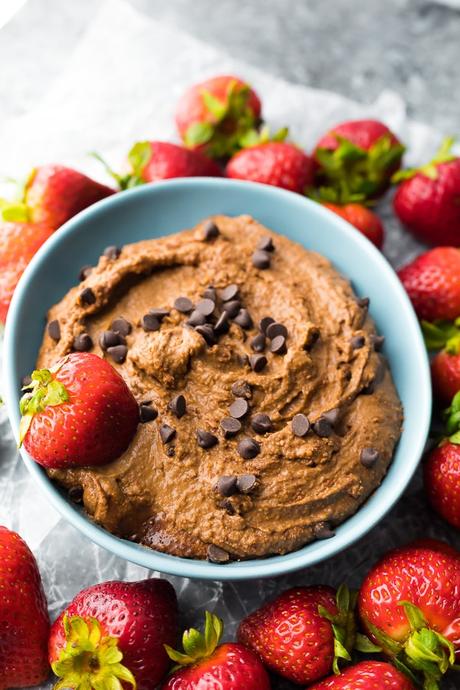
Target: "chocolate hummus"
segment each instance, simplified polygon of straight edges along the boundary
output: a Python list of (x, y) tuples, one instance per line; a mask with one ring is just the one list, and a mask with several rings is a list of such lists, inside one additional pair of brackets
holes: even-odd
[(379, 351), (383, 342), (368, 314), (368, 299), (357, 299), (349, 283), (336, 272), (325, 258), (269, 231), (247, 215), (236, 218), (216, 217), (187, 232), (104, 251), (96, 268), (82, 270), (82, 282), (51, 309), (37, 365), (44, 368), (73, 349), (90, 350), (107, 359), (121, 372), (140, 404), (140, 425), (130, 448), (116, 461), (103, 467), (50, 472), (50, 476), (83, 501), (89, 516), (112, 532), (172, 554), (224, 562), (230, 559), (258, 557), (291, 551), (316, 538), (332, 536), (334, 526), (353, 514), (383, 480), (400, 434), (402, 411), (389, 371)]

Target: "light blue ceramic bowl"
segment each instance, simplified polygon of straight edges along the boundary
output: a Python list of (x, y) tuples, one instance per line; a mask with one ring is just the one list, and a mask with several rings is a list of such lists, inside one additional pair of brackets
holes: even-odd
[(399, 498), (413, 475), (423, 451), (428, 429), (431, 409), (431, 392), (427, 357), (417, 321), (409, 301), (393, 270), (373, 245), (339, 217), (302, 196), (268, 186), (221, 179), (193, 178), (168, 181), (137, 188), (106, 199), (76, 216), (51, 237), (30, 263), (14, 295), (6, 325), (4, 349), (4, 377), (9, 418), (16, 434), (19, 422), (18, 402), (21, 377), (33, 369), (44, 326), (46, 310), (59, 300), (76, 281), (78, 271), (82, 265), (95, 263), (105, 246), (124, 244), (179, 231), (212, 214), (249, 214), (272, 229), (328, 257), (340, 272), (351, 279), (358, 295), (370, 297), (372, 315), (380, 332), (386, 335), (385, 349), (405, 412), (404, 429), (392, 465), (382, 484), (358, 512), (339, 527), (335, 536), (328, 540), (318, 541), (287, 555), (224, 565), (180, 558), (156, 552), (116, 537), (94, 524), (52, 484), (43, 470), (21, 449), (21, 454), (29, 470), (54, 507), (79, 530), (95, 542), (121, 557), (155, 570), (182, 576), (227, 580), (273, 576), (309, 566), (331, 556), (348, 547), (378, 523)]

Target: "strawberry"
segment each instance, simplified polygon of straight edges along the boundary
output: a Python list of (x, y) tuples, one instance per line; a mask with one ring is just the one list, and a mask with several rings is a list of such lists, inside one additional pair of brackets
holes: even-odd
[(446, 139), (433, 160), (420, 168), (401, 171), (394, 176), (394, 182), (400, 182), (393, 201), (395, 213), (403, 224), (421, 241), (438, 246), (443, 245), (460, 245), (460, 158), (451, 153), (453, 139)]
[(456, 528), (460, 529), (460, 388), (453, 398), (451, 405), (445, 412), (447, 435), (436, 448), (429, 453), (424, 468), (425, 489), (429, 500), (432, 506), (445, 520)]
[(49, 668), (47, 656), (47, 645), (49, 629), (49, 620), (46, 600), (37, 564), (32, 553), (24, 541), (15, 533), (0, 525), (0, 689), (38, 685), (45, 682), (49, 674)]
[(368, 208), (361, 204), (357, 203), (347, 203), (343, 205), (339, 205), (334, 203), (326, 202), (324, 204), (327, 208), (343, 218), (357, 229), (378, 248), (382, 249), (384, 238), (384, 227), (379, 217)]
[(331, 677), (309, 687), (310, 690), (416, 690), (416, 687), (409, 678), (390, 664), (386, 662), (376, 661), (363, 661), (343, 671), (340, 675)]
[(4, 219), (8, 220), (37, 223), (43, 223), (55, 230), (79, 212), (98, 201), (115, 193), (113, 189), (99, 183), (76, 170), (60, 165), (51, 165), (38, 166), (32, 170), (24, 186), (20, 189), (18, 201), (10, 203), (2, 203)]
[(432, 384), (435, 396), (438, 401), (445, 403), (452, 399), (457, 392), (460, 391), (460, 352), (452, 354), (446, 351), (442, 351), (435, 355), (431, 363)]
[(231, 158), (226, 167), (226, 173), (227, 177), (262, 183), (284, 188), (295, 192), (302, 193), (313, 183), (313, 168), (311, 159), (300, 149), (292, 143), (280, 141), (269, 141), (243, 149)]
[(398, 271), (398, 275), (404, 286), (412, 302), (414, 308), (419, 318), (429, 321), (442, 320), (453, 320), (460, 316), (460, 250), (453, 247), (439, 247), (424, 253)]
[(176, 664), (170, 677), (162, 687), (162, 690), (231, 690), (270, 690), (271, 686), (268, 675), (262, 664), (254, 653), (241, 644), (235, 643), (219, 644), (223, 631), (223, 623), (218, 617), (206, 611), (205, 629), (204, 634), (192, 628), (184, 632), (182, 641), (184, 652), (179, 652), (166, 645), (166, 650), (169, 656)]
[(220, 159), (233, 155), (241, 146), (240, 139), (250, 131), (258, 128), (261, 112), (261, 104), (258, 96), (248, 84), (234, 76), (224, 75), (212, 78), (193, 86), (184, 93), (178, 103), (176, 111), (176, 125), (184, 144), (190, 148), (200, 147), (211, 157)]
[(405, 148), (387, 126), (376, 120), (356, 120), (340, 123), (318, 140), (313, 154), (316, 165), (317, 181), (319, 185), (336, 191), (346, 189), (348, 195), (352, 195), (355, 201), (361, 201), (378, 196), (388, 188), (392, 174), (399, 168)]
[(460, 651), (460, 553), (443, 542), (432, 540), (421, 540), (388, 552), (368, 573), (360, 589), (358, 600), (359, 613), (364, 626), (373, 641), (380, 645), (385, 653), (394, 659), (400, 668), (410, 669), (423, 676), (425, 690), (436, 690), (440, 679), (455, 662), (455, 654)]
[(333, 588), (325, 586), (310, 586), (289, 589), (251, 614), (240, 623), (238, 634), (239, 641), (257, 653), (267, 668), (296, 683), (310, 683), (321, 678), (334, 671), (339, 672), (338, 659), (350, 660), (350, 650), (355, 646), (366, 651), (376, 650), (364, 636), (356, 634), (355, 620), (353, 611), (357, 595), (351, 594), (344, 585), (336, 592)]
[(0, 220), (0, 321), (5, 322), (11, 299), (15, 288), (28, 263), (39, 248), (48, 238), (53, 233), (53, 229), (44, 224), (34, 224), (26, 222), (8, 222)]
[(49, 660), (54, 673), (60, 678), (54, 689), (69, 688), (84, 690), (111, 688), (120, 690), (131, 686), (140, 690), (153, 690), (164, 677), (169, 667), (169, 660), (163, 645), (174, 643), (177, 632), (177, 601), (174, 589), (168, 581), (155, 578), (137, 582), (110, 581), (95, 585), (80, 592), (60, 615), (52, 626), (49, 641)]
[(75, 352), (63, 357), (53, 368), (34, 371), (20, 403), (21, 416), (20, 439), (29, 454), (40, 464), (48, 468), (63, 468), (102, 465), (114, 460), (124, 452), (133, 438), (139, 419), (138, 405), (123, 378), (109, 363), (96, 355), (85, 352)]

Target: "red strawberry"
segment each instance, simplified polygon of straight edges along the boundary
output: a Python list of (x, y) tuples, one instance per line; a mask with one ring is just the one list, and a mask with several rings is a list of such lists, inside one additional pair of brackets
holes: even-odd
[(345, 670), (337, 676), (333, 676), (309, 687), (309, 690), (416, 690), (416, 687), (409, 678), (390, 664), (386, 662), (376, 661), (363, 661)]
[(402, 223), (419, 239), (427, 243), (435, 245), (460, 245), (460, 158), (453, 155), (450, 150), (454, 140), (447, 139), (443, 144), (434, 159), (422, 168), (403, 171), (394, 176), (394, 180), (401, 183), (396, 192), (394, 199), (394, 211)]
[(430, 321), (441, 319), (453, 320), (460, 316), (460, 250), (453, 247), (439, 247), (431, 250), (421, 255), (398, 271), (399, 276), (411, 300), (418, 317)]
[(21, 415), (20, 438), (29, 454), (40, 464), (48, 468), (61, 468), (102, 465), (114, 460), (124, 452), (134, 436), (139, 418), (138, 405), (123, 378), (108, 362), (93, 354), (74, 352), (61, 359), (50, 369), (37, 370), (32, 373), (32, 382), (26, 389), (20, 403)]
[(293, 144), (287, 142), (271, 141), (244, 149), (231, 158), (226, 167), (226, 173), (228, 177), (258, 182), (284, 188), (295, 192), (302, 193), (313, 183), (313, 168), (311, 159), (300, 149)]
[(421, 540), (388, 552), (370, 571), (363, 582), (358, 599), (360, 617), (367, 631), (374, 642), (381, 645), (386, 654), (397, 659), (401, 664), (423, 674), (426, 689), (435, 690), (438, 682), (446, 671), (455, 664), (455, 653), (460, 651), (460, 553), (442, 542), (431, 540)]
[(342, 205), (326, 202), (323, 204), (332, 211), (343, 218), (355, 227), (378, 248), (382, 249), (384, 238), (384, 227), (379, 217), (368, 208), (359, 203), (349, 203)]
[(53, 233), (53, 229), (43, 224), (35, 224), (24, 222), (8, 222), (0, 220), (0, 321), (5, 322), (11, 299), (15, 288), (28, 263), (39, 248), (48, 238)]
[(182, 639), (184, 652), (179, 652), (166, 645), (166, 650), (170, 658), (177, 664), (174, 668), (174, 672), (162, 687), (162, 690), (247, 690), (270, 690), (271, 686), (267, 672), (254, 653), (241, 644), (231, 643), (219, 644), (223, 631), (223, 623), (218, 617), (206, 611), (206, 618), (204, 634), (193, 628), (185, 631)]
[(348, 195), (353, 195), (356, 202), (377, 196), (388, 188), (392, 174), (399, 168), (405, 148), (385, 124), (374, 120), (356, 120), (341, 123), (328, 132), (317, 142), (313, 156), (317, 166), (317, 177), (320, 185), (341, 192), (345, 187)]
[(460, 352), (453, 354), (447, 351), (443, 351), (436, 354), (431, 363), (432, 384), (435, 396), (437, 400), (445, 404), (449, 402), (460, 389)]
[(371, 652), (373, 647), (365, 646), (366, 638), (356, 635), (353, 610), (356, 598), (345, 586), (336, 591), (328, 586), (311, 586), (290, 589), (251, 614), (241, 622), (238, 632), (238, 640), (257, 653), (268, 668), (298, 684), (313, 682), (338, 669), (339, 658), (350, 660), (349, 652), (357, 642), (360, 648)]
[(241, 147), (240, 139), (250, 131), (258, 126), (261, 113), (261, 104), (257, 95), (249, 85), (237, 77), (225, 75), (215, 77), (193, 86), (185, 92), (179, 101), (176, 112), (176, 123), (180, 136), (187, 147), (192, 148), (201, 147), (211, 156), (219, 159), (232, 155)]
[(47, 656), (47, 645), (49, 629), (49, 620), (46, 601), (37, 564), (32, 553), (24, 541), (15, 533), (0, 525), (0, 689), (38, 685), (45, 682), (49, 674), (49, 668)]
[(434, 509), (448, 522), (460, 530), (460, 388), (453, 398), (451, 405), (445, 412), (447, 436), (439, 445), (429, 453), (424, 468), (425, 489), (429, 500)]
[(49, 660), (54, 672), (60, 679), (55, 688), (126, 688), (130, 685), (138, 690), (153, 690), (164, 677), (169, 667), (169, 661), (164, 646), (174, 642), (177, 632), (177, 601), (174, 589), (168, 581), (159, 579), (150, 579), (142, 581), (129, 583), (114, 581), (98, 584), (81, 591), (61, 614), (52, 626), (49, 641)]

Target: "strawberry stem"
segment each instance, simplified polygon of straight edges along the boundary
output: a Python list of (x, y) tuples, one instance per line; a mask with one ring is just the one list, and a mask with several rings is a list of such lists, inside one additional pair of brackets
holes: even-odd
[(213, 654), (221, 639), (223, 632), (223, 621), (215, 615), (206, 610), (205, 615), (205, 620), (204, 633), (192, 628), (185, 631), (182, 638), (183, 652), (180, 652), (165, 644), (165, 648), (168, 655), (176, 664), (173, 668), (172, 672), (183, 666), (191, 665), (202, 659), (207, 658)]
[(456, 157), (451, 150), (455, 142), (454, 137), (446, 137), (443, 140), (437, 152), (432, 160), (428, 163), (418, 168), (410, 168), (396, 172), (392, 177), (392, 183), (396, 184), (402, 181), (410, 179), (420, 173), (433, 180), (436, 180), (438, 175), (437, 168), (438, 165), (452, 161), (456, 159)]
[(23, 388), (24, 392), (19, 404), (21, 415), (21, 420), (19, 430), (19, 445), (20, 447), (30, 427), (34, 415), (44, 411), (49, 406), (57, 406), (69, 401), (69, 395), (67, 390), (64, 385), (52, 375), (58, 370), (41, 369), (33, 372), (31, 376), (31, 383)]

